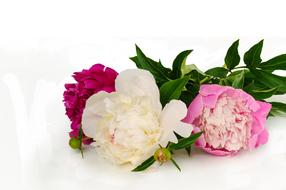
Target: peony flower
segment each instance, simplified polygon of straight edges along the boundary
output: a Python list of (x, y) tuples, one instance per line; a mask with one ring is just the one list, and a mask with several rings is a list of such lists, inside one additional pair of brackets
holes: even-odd
[(139, 163), (152, 155), (159, 145), (165, 147), (169, 141), (176, 143), (177, 141), (174, 131), (183, 137), (187, 137), (191, 134), (192, 130), (191, 126), (180, 121), (187, 115), (187, 109), (184, 103), (178, 100), (173, 100), (162, 109), (160, 101), (159, 91), (153, 76), (148, 71), (136, 69), (134, 70), (127, 70), (120, 73), (116, 79), (115, 85), (116, 91), (111, 93), (101, 92), (95, 94), (88, 99), (83, 114), (82, 127), (85, 134), (95, 140), (94, 144), (99, 154), (116, 164), (123, 164), (130, 163), (135, 165)]
[(204, 131), (204, 134), (197, 140), (195, 144), (207, 152), (212, 154), (221, 156), (226, 155), (232, 155), (241, 150), (248, 150), (256, 148), (268, 141), (268, 130), (264, 127), (267, 116), (271, 108), (271, 104), (255, 100), (254, 98), (242, 90), (230, 87), (217, 85), (202, 85), (197, 96), (190, 105), (188, 109), (188, 113), (184, 121), (185, 122), (193, 124), (195, 132)]
[[(65, 84), (66, 89), (64, 93), (64, 103), (66, 110), (66, 114), (69, 118), (71, 122), (71, 127), (72, 131), (70, 133), (71, 138), (79, 136), (79, 132), (81, 124), (83, 110), (85, 106), (87, 99), (92, 95), (100, 91), (113, 92), (115, 89), (115, 78), (117, 77), (118, 73), (112, 69), (100, 64), (94, 64), (90, 69), (79, 72), (75, 72), (73, 77), (78, 83), (69, 84)], [(84, 134), (83, 139), (83, 144), (89, 144), (93, 141), (91, 138), (87, 138)]]

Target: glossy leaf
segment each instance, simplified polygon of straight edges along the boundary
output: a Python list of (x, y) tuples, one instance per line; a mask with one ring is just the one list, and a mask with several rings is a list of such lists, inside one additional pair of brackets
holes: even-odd
[(250, 94), (257, 100), (263, 100), (269, 98), (274, 95), (277, 90), (277, 88), (273, 88), (269, 89), (254, 89), (246, 91)]
[(197, 94), (195, 94), (192, 92), (188, 90), (184, 91), (182, 91), (179, 99), (184, 102), (187, 106), (190, 104)]
[(242, 89), (244, 85), (244, 74), (245, 74), (243, 70), (240, 74), (236, 75), (233, 82), (232, 83), (232, 87), (240, 89)]
[(272, 71), (277, 70), (286, 70), (286, 54), (282, 54), (282, 55), (277, 56), (265, 62), (261, 63), (258, 67), (264, 70)]
[(244, 55), (244, 60), (245, 64), (249, 67), (254, 68), (260, 64), (262, 60), (261, 61), (261, 57), (260, 57), (263, 45), (263, 40), (262, 40), (256, 44), (249, 49)]
[[(191, 153), (191, 146), (186, 148), (185, 149), (187, 153), (189, 157)], [(180, 139), (185, 138), (183, 137), (178, 134), (174, 132), (177, 138), (178, 139)]]
[(195, 66), (197, 65), (191, 64), (189, 65), (187, 65), (188, 71), (186, 75), (190, 76), (190, 79), (195, 80), (200, 80), (206, 76), (206, 74), (202, 71)]
[(277, 102), (269, 102), (272, 104), (272, 108), (270, 112), (270, 115), (273, 116), (285, 115), (286, 113), (286, 105), (285, 103)]
[(277, 88), (277, 91), (284, 93), (286, 93), (286, 77), (282, 77), (282, 76), (275, 75), (271, 73), (261, 70), (253, 69), (255, 70), (251, 70), (251, 72), (256, 78), (256, 80), (263, 84), (270, 89), (275, 88)]
[(216, 67), (211, 69), (210, 69), (205, 72), (207, 75), (211, 75), (212, 76), (221, 78), (225, 78), (229, 71), (225, 68), (221, 67)]
[(154, 156), (152, 156), (146, 160), (141, 164), (131, 171), (136, 172), (143, 171), (144, 170), (151, 166), (155, 161), (155, 160)]
[(178, 143), (173, 143), (169, 144), (169, 146), (168, 147), (170, 151), (175, 150), (184, 149), (189, 147), (201, 136), (203, 132), (198, 132), (200, 133), (193, 134), (189, 137), (187, 138), (183, 138), (178, 140)]
[(160, 88), (160, 99), (163, 106), (169, 102), (170, 100), (175, 99), (179, 99), (179, 98), (187, 83), (189, 79), (189, 77), (187, 76), (184, 77), (179, 79), (169, 81), (163, 84)]
[(143, 69), (142, 65), (141, 65), (137, 56), (132, 57), (128, 58), (133, 61), (136, 65), (137, 68), (139, 69)]
[(239, 64), (240, 60), (239, 51), (238, 53), (239, 40), (236, 41), (232, 44), (228, 50), (226, 55), (225, 58), (225, 64), (228, 69), (231, 70), (237, 66)]
[(181, 77), (188, 72), (189, 72), (187, 66), (186, 67), (186, 62), (187, 56), (194, 50), (186, 50), (182, 52), (175, 58), (175, 59), (173, 63), (171, 75), (173, 78), (174, 79), (180, 78)]
[(155, 61), (145, 56), (145, 55), (142, 51), (138, 46), (136, 46), (136, 50), (137, 56), (135, 57), (130, 58), (131, 60), (135, 62), (135, 63), (138, 68), (147, 70), (152, 73), (157, 82), (157, 83), (161, 83), (165, 82), (169, 80), (169, 77), (170, 69), (166, 68), (162, 65), (160, 61), (158, 62)]

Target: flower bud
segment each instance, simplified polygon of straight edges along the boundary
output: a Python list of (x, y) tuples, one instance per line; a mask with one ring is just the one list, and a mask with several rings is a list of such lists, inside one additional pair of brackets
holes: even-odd
[(81, 141), (77, 138), (72, 138), (69, 140), (69, 144), (71, 148), (75, 149), (79, 149), (81, 145)]
[(157, 150), (154, 155), (155, 160), (156, 160), (161, 163), (164, 163), (168, 161), (172, 158), (171, 152), (166, 148), (161, 148)]

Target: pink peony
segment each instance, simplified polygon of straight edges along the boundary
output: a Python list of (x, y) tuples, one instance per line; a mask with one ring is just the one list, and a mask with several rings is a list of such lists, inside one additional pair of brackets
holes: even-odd
[[(86, 100), (92, 95), (100, 91), (112, 92), (115, 91), (115, 78), (117, 77), (118, 73), (112, 69), (101, 64), (94, 64), (91, 68), (87, 70), (83, 70), (80, 72), (75, 72), (73, 76), (77, 83), (68, 84), (64, 84), (66, 89), (64, 93), (64, 104), (66, 108), (66, 114), (69, 118), (71, 122), (71, 127), (72, 131), (70, 133), (70, 137), (79, 137), (79, 129), (80, 129), (83, 110), (85, 108)], [(84, 134), (83, 139), (83, 144), (90, 144), (92, 141), (92, 139), (87, 137)]]
[(188, 113), (184, 121), (194, 125), (194, 132), (204, 131), (203, 135), (195, 142), (196, 146), (201, 148), (207, 152), (212, 154), (221, 156), (234, 154), (241, 150), (250, 150), (258, 147), (268, 141), (268, 130), (264, 127), (266, 120), (266, 118), (271, 108), (271, 104), (255, 100), (254, 98), (242, 90), (226, 86), (214, 85), (202, 85), (197, 96), (190, 105), (188, 109)]

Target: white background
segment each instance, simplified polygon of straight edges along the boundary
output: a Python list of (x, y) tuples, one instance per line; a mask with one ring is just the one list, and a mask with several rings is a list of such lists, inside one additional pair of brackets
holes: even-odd
[[(0, 5), (0, 126), (1, 131), (0, 178), (1, 189), (107, 189), (218, 189), (222, 190), (227, 189), (235, 190), (244, 189), (267, 189), (286, 190), (286, 118), (269, 119), (267, 123), (270, 133), (270, 140), (268, 144), (252, 152), (244, 152), (236, 157), (228, 158), (214, 157), (196, 150), (190, 159), (184, 154), (180, 154), (176, 157), (183, 170), (179, 173), (171, 164), (139, 174), (135, 174), (111, 165), (90, 151), (85, 154), (85, 158), (81, 159), (80, 155), (69, 148), (67, 144), (68, 140), (69, 122), (65, 116), (62, 102), (63, 84), (72, 80), (70, 76), (73, 71), (77, 71), (99, 62), (112, 67), (118, 71), (135, 67), (128, 57), (135, 55), (135, 43), (139, 45), (147, 55), (155, 59), (161, 59), (166, 66), (170, 65), (176, 54), (185, 49), (195, 49), (187, 63), (196, 63), (203, 71), (210, 66), (219, 66), (223, 64), (223, 58), (228, 47), (234, 40), (241, 38), (240, 52), (244, 51), (262, 38), (266, 39), (262, 59), (286, 52), (285, 6), (282, 1), (231, 1), (207, 0), (195, 1), (147, 1), (118, 1), (56, 0), (42, 1), (38, 0), (32, 1), (1, 0)], [(285, 96), (276, 98), (285, 102)]]

